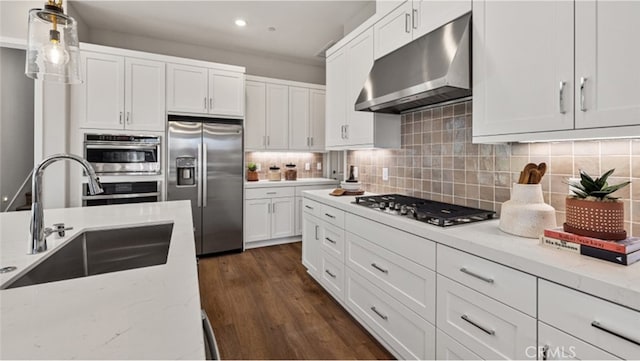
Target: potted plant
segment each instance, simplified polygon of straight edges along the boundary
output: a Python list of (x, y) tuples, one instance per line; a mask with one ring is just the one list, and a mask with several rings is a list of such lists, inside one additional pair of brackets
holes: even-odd
[(609, 185), (606, 180), (615, 170), (611, 169), (595, 180), (584, 171), (580, 171), (580, 181), (569, 182), (570, 187), (574, 194), (567, 197), (566, 202), (566, 222), (563, 227), (566, 232), (597, 238), (609, 240), (621, 240), (626, 238), (626, 232), (624, 228), (624, 204), (610, 194), (628, 185), (630, 181), (623, 182), (615, 185)]
[(258, 178), (257, 166), (255, 163), (251, 162), (250, 161), (247, 165), (247, 181), (256, 181), (260, 180)]

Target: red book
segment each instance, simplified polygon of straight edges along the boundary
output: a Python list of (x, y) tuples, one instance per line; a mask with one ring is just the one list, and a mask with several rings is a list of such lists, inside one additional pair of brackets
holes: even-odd
[(638, 250), (640, 250), (640, 237), (630, 237), (624, 240), (616, 241), (604, 240), (575, 234), (566, 232), (560, 227), (559, 228), (547, 229), (544, 230), (544, 236), (557, 239), (597, 248), (623, 254), (628, 254)]

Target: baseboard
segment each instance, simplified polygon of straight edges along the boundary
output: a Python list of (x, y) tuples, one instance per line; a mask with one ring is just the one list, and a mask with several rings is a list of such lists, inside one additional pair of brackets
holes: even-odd
[(246, 250), (254, 248), (264, 247), (283, 244), (299, 242), (302, 240), (302, 235), (281, 238), (277, 239), (272, 239), (260, 241), (245, 242), (244, 249)]

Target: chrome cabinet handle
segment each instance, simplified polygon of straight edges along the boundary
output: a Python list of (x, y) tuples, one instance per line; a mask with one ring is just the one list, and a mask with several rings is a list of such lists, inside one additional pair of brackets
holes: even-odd
[(123, 112), (119, 112), (119, 124), (123, 124)]
[(318, 236), (318, 232), (319, 226), (317, 225), (315, 225), (315, 240), (319, 240)]
[(266, 136), (263, 136), (263, 143), (262, 141), (264, 147), (265, 145), (266, 147)]
[(485, 327), (470, 319), (468, 315), (464, 314), (460, 318), (472, 325), (486, 333), (490, 335), (495, 335), (495, 331), (486, 327)]
[(345, 139), (344, 136), (344, 132), (345, 134), (344, 129), (344, 125), (341, 125), (341, 139)]
[(623, 339), (636, 345), (640, 346), (640, 340), (632, 336), (624, 335), (608, 328), (597, 321), (592, 321), (591, 326), (622, 339)]
[(213, 109), (213, 99), (211, 96), (209, 99), (209, 108), (210, 110)]
[(272, 203), (272, 208), (271, 206), (272, 212), (272, 213), (276, 213), (276, 203)]
[(485, 282), (492, 284), (494, 283), (494, 279), (483, 276), (471, 271), (464, 267), (460, 268), (460, 271), (466, 274), (479, 279)]
[(580, 109), (582, 112), (586, 112), (587, 111), (585, 103), (585, 89), (587, 78), (585, 77), (581, 77), (580, 80)]
[(314, 209), (314, 208), (308, 205), (305, 205), (305, 208), (312, 210)]
[(389, 271), (386, 269), (382, 268), (375, 263), (371, 263), (371, 266), (379, 271), (383, 273), (388, 274)]
[(314, 138), (312, 137), (310, 137), (310, 146), (314, 146)]
[(278, 193), (276, 192), (267, 192), (266, 194), (274, 195)]
[(336, 278), (337, 276), (328, 270), (325, 270), (325, 274), (326, 273), (333, 278)]
[(345, 139), (349, 139), (348, 127), (350, 126), (346, 125), (345, 126)]
[(407, 13), (405, 13), (405, 31), (406, 33), (410, 33), (411, 32), (410, 25), (410, 20), (411, 14)]
[(337, 242), (328, 237), (325, 237), (326, 240), (333, 244), (337, 244), (335, 243)]
[(270, 136), (267, 135), (266, 137), (267, 143), (267, 145), (270, 145)]
[(377, 310), (375, 306), (373, 306), (369, 308), (381, 318), (386, 321), (387, 319), (388, 321), (388, 316), (384, 314)]
[(207, 110), (207, 97), (204, 97), (204, 109)]
[(412, 25), (413, 29), (418, 29), (418, 24), (417, 20), (418, 16), (418, 11), (417, 9), (413, 9), (412, 16)]
[(336, 217), (330, 214), (326, 213), (325, 212), (325, 216), (326, 216), (330, 218), (335, 219)]
[(203, 171), (202, 175), (203, 183), (203, 192), (202, 190), (203, 196), (202, 195), (203, 200), (202, 202), (204, 207), (202, 208), (207, 207), (208, 189), (207, 175), (208, 171), (208, 154), (207, 144), (203, 142), (202, 155)]
[(561, 114), (565, 114), (566, 113), (564, 101), (564, 90), (566, 83), (565, 81), (560, 81), (559, 86), (559, 111)]
[(271, 213), (271, 203), (268, 204), (268, 210), (267, 208), (268, 213)]

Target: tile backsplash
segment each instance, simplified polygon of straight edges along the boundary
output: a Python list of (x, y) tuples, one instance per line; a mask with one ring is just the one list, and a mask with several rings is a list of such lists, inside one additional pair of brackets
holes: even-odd
[[(516, 182), (523, 167), (530, 162), (536, 163), (547, 162), (547, 172), (541, 182), (545, 201), (555, 207), (559, 226), (565, 221), (565, 199), (568, 192), (567, 179), (578, 176), (580, 168), (586, 170), (590, 175), (597, 176), (612, 168), (616, 169), (609, 183), (613, 184), (630, 179), (633, 183), (614, 194), (625, 202), (625, 227), (630, 234), (640, 237), (640, 139), (630, 139), (587, 141), (572, 141), (541, 143), (472, 144), (472, 103), (469, 101), (406, 114), (401, 117), (402, 148), (395, 150), (360, 150), (347, 152), (347, 164), (357, 166), (360, 180), (365, 190), (378, 193), (401, 193), (446, 202), (499, 211), (502, 203), (510, 198), (511, 184)], [(382, 180), (382, 168), (388, 168), (389, 176), (387, 181)]]
[[(270, 166), (275, 165), (281, 168), (283, 172), (286, 164), (291, 163), (296, 164), (297, 174), (297, 178), (317, 178), (324, 177), (323, 153), (314, 153), (308, 152), (304, 153), (288, 152), (245, 152), (245, 159), (246, 163), (253, 162), (260, 165), (261, 169), (258, 173), (260, 179), (267, 179), (267, 173)], [(305, 170), (305, 163), (309, 163), (310, 170)], [(321, 170), (316, 169), (319, 162), (321, 165)]]

